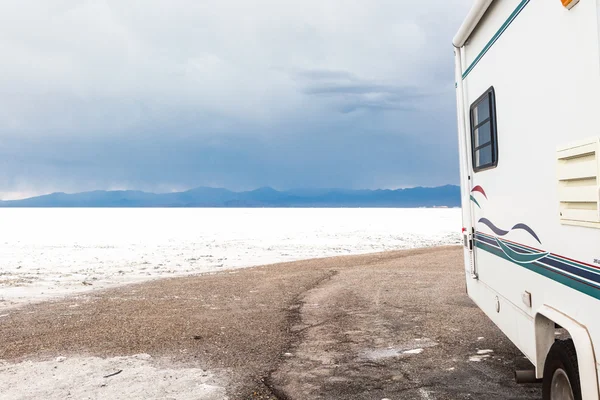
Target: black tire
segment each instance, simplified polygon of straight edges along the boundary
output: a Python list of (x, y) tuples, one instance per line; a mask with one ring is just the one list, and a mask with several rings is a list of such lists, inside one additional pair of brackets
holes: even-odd
[(582, 400), (580, 381), (576, 351), (572, 339), (566, 340), (557, 340), (552, 346), (549, 352), (544, 366), (543, 383), (543, 400), (551, 400), (552, 390), (552, 382), (554, 375), (557, 370), (562, 369), (568, 377), (575, 400)]

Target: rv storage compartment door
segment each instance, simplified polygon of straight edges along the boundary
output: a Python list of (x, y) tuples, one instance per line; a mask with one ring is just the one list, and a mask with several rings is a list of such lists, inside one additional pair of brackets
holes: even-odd
[(558, 147), (557, 154), (558, 196), (560, 204), (560, 219), (563, 224), (600, 228), (600, 138), (593, 138), (564, 146)]

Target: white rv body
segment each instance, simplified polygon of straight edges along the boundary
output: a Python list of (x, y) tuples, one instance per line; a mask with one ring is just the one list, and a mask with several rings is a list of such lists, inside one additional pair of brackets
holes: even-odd
[[(600, 335), (600, 0), (573, 1), (567, 8), (560, 0), (478, 0), (454, 40), (456, 64), (456, 75), (465, 267), (468, 294), (535, 366), (537, 378), (542, 378), (546, 356), (555, 339), (555, 323), (568, 330), (577, 351), (583, 400), (599, 399)], [(470, 107), (483, 96), (483, 105), (495, 104), (495, 115), (488, 120), (473, 116), (486, 114)], [(474, 150), (487, 136), (488, 129), (496, 132), (491, 146)], [(495, 155), (495, 164), (475, 172), (477, 164), (483, 165)], [(471, 130), (483, 121), (481, 130)]]

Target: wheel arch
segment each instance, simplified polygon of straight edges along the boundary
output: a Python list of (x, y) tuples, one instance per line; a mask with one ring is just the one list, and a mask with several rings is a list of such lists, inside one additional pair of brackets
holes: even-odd
[(565, 314), (550, 306), (544, 305), (538, 311), (535, 317), (535, 333), (536, 355), (535, 359), (536, 375), (538, 379), (542, 378), (544, 367), (549, 350), (555, 340), (555, 324), (559, 325), (569, 333), (574, 344), (577, 355), (581, 385), (582, 397), (587, 400), (600, 400), (600, 395), (598, 389), (598, 377), (596, 367), (596, 360), (593, 343), (586, 327)]

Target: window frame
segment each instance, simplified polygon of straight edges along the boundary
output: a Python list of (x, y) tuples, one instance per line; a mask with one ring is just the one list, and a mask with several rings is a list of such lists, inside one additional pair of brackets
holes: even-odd
[[(493, 86), (488, 89), (478, 98), (474, 101), (470, 107), (471, 148), (472, 166), (475, 173), (491, 169), (496, 168), (498, 164), (498, 145), (496, 103), (495, 96), (495, 90)], [(484, 120), (475, 125), (474, 116), (474, 111), (480, 103), (487, 98), (489, 98), (489, 116)], [(475, 147), (475, 138), (476, 130), (489, 122), (490, 126), (490, 141)], [(491, 145), (492, 155), (492, 162), (478, 166), (476, 164), (476, 152)]]

